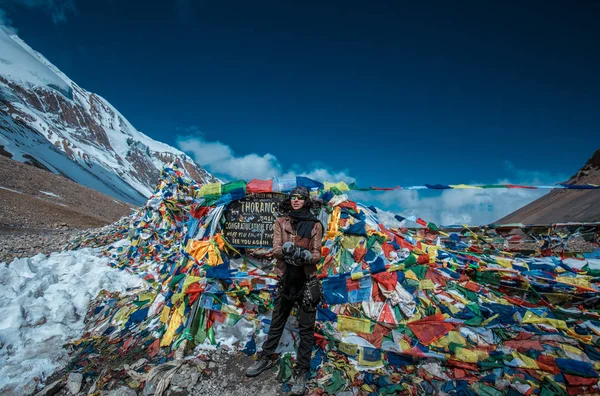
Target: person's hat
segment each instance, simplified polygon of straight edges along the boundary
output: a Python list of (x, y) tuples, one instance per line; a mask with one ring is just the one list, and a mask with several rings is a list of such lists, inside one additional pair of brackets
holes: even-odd
[(306, 187), (298, 186), (297, 185), (290, 193), (290, 198), (295, 195), (301, 196), (304, 200), (307, 200), (308, 199), (310, 195), (309, 191)]

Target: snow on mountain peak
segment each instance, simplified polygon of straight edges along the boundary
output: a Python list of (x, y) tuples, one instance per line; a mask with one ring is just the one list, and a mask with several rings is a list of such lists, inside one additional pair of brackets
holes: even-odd
[(213, 177), (184, 153), (166, 144), (156, 141), (136, 130), (124, 116), (105, 99), (80, 87), (70, 79), (42, 55), (34, 50), (18, 37), (0, 30), (0, 149), (20, 161), (28, 162), (66, 176), (82, 184), (129, 202), (140, 203), (151, 194), (162, 168), (166, 163), (175, 162), (190, 176), (200, 182), (213, 181)]
[(71, 88), (69, 82), (64, 79), (35, 56), (35, 52), (20, 39), (16, 36), (7, 34), (4, 30), (0, 29), (0, 76), (25, 85), (53, 87), (64, 93), (69, 92)]

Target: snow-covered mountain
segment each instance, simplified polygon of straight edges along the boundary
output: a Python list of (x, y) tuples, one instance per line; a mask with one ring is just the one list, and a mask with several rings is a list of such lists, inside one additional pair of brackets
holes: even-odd
[(22, 162), (27, 162), (65, 176), (79, 183), (125, 201), (140, 204), (152, 193), (164, 163), (177, 162), (188, 175), (199, 182), (213, 181), (214, 177), (182, 152), (168, 145), (155, 141), (137, 130), (105, 99), (80, 87), (40, 54), (31, 48), (17, 36), (8, 34), (0, 28), (0, 153)]

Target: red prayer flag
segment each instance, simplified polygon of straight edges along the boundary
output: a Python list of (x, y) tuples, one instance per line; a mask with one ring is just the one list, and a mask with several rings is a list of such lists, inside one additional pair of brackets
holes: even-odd
[(517, 185), (509, 184), (504, 185), (508, 188), (513, 188), (530, 189), (537, 189), (537, 187), (529, 186)]
[(247, 194), (252, 193), (258, 193), (273, 192), (273, 180), (266, 180), (252, 179), (246, 186), (246, 190)]
[(152, 357), (156, 356), (160, 349), (160, 339), (156, 339), (148, 348), (147, 350), (148, 356), (152, 358)]
[(396, 236), (395, 240), (398, 245), (402, 248), (407, 249), (411, 251), (414, 249), (414, 246), (407, 241), (402, 237), (398, 236)]
[(360, 263), (363, 259), (367, 252), (365, 248), (361, 246), (362, 247), (355, 247), (353, 255), (355, 262)]
[(598, 380), (598, 378), (591, 378), (581, 377), (573, 375), (567, 374), (563, 374), (565, 379), (565, 380), (569, 386), (592, 386), (597, 384)]
[(410, 329), (424, 345), (429, 345), (444, 336), (454, 328), (455, 324), (445, 321), (443, 314), (439, 313), (413, 322), (408, 323), (407, 325)]
[(205, 216), (206, 216), (211, 208), (212, 207), (200, 206), (195, 204), (191, 206), (190, 212), (191, 216), (199, 220), (200, 220)]
[(356, 212), (358, 212), (358, 209), (356, 203), (351, 201), (347, 201), (338, 205), (339, 207), (344, 208), (349, 208), (355, 211)]
[(394, 246), (392, 244), (388, 243), (383, 243), (382, 245), (382, 249), (384, 253), (385, 257), (389, 259), (390, 255), (391, 252), (395, 250)]
[(372, 274), (372, 278), (377, 284), (383, 286), (384, 290), (390, 291), (394, 290), (398, 281), (397, 274), (396, 272), (389, 272), (385, 271), (377, 274)]

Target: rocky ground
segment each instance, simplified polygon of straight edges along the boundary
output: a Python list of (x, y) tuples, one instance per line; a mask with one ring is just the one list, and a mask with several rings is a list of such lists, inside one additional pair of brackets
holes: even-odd
[(58, 224), (58, 227), (53, 229), (41, 229), (5, 228), (0, 228), (0, 262), (4, 262), (8, 263), (17, 258), (31, 257), (39, 253), (48, 254), (52, 252), (59, 251), (73, 238), (76, 238), (83, 234), (84, 230), (69, 229)]
[(77, 229), (71, 228), (65, 223), (60, 224), (56, 224), (54, 228), (32, 228), (0, 227), (0, 262), (4, 262), (9, 263), (16, 258), (32, 257), (40, 253), (48, 255), (53, 252), (76, 249), (80, 247), (79, 241), (87, 241), (86, 247), (98, 247), (108, 245), (123, 237), (116, 232), (119, 228), (118, 223), (111, 224), (101, 228), (85, 229)]
[(115, 222), (132, 211), (132, 205), (120, 201), (96, 191), (80, 185), (62, 176), (25, 164), (10, 159), (0, 155), (0, 262), (10, 262), (15, 258), (30, 257), (39, 253), (47, 254), (54, 251), (60, 251), (69, 240), (81, 236), (87, 229), (101, 227)]
[[(181, 361), (172, 361), (159, 366), (149, 367), (143, 358), (131, 364), (122, 364), (119, 377), (115, 377), (105, 384), (98, 380), (93, 380), (76, 373), (69, 373), (66, 369), (50, 378), (47, 387), (38, 394), (63, 396), (80, 395), (131, 396), (141, 395), (148, 396), (157, 394), (160, 381), (166, 388), (163, 395), (168, 396), (200, 395), (211, 396), (236, 396), (257, 395), (274, 396), (289, 393), (290, 385), (280, 382), (277, 378), (278, 370), (277, 366), (255, 378), (245, 377), (245, 369), (254, 362), (252, 358), (240, 353), (233, 353), (220, 349), (209, 354), (201, 354), (196, 357), (189, 357)], [(132, 389), (129, 385), (137, 385), (145, 381), (145, 385), (139, 390)], [(175, 373), (171, 376), (167, 376), (171, 370)], [(149, 370), (147, 374), (142, 373)]]

